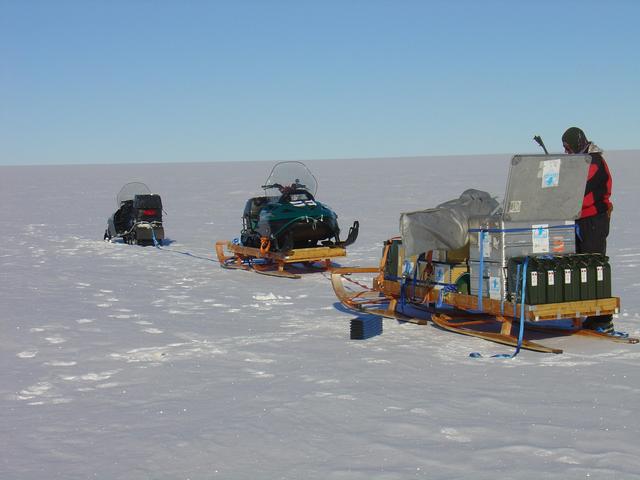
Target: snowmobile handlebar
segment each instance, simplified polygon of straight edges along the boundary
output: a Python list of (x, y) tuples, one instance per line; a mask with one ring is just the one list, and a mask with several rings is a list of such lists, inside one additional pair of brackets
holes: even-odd
[(277, 183), (269, 185), (262, 185), (261, 188), (266, 190), (267, 189), (277, 188), (278, 190), (282, 191), (283, 188), (285, 188), (281, 185)]
[(278, 183), (273, 184), (269, 185), (262, 185), (261, 189), (262, 188), (266, 190), (266, 189), (277, 188), (281, 193), (285, 193), (297, 190), (298, 189), (306, 189), (306, 185), (300, 184), (295, 182), (289, 186), (284, 186)]

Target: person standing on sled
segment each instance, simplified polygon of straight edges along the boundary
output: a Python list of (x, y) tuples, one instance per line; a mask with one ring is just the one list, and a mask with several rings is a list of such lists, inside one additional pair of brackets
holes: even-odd
[[(576, 222), (578, 228), (576, 234), (576, 253), (598, 253), (606, 256), (606, 240), (609, 233), (610, 219), (613, 206), (610, 200), (612, 189), (612, 178), (607, 164), (602, 154), (602, 150), (592, 142), (588, 141), (585, 134), (580, 128), (572, 127), (565, 131), (561, 138), (566, 154), (589, 154), (591, 159), (580, 218)], [(583, 328), (596, 330), (606, 333), (613, 333), (614, 329), (611, 315), (601, 315), (587, 318), (583, 323)]]

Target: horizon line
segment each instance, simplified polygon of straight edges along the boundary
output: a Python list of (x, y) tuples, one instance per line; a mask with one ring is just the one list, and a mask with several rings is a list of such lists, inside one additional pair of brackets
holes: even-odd
[[(310, 162), (335, 161), (395, 160), (405, 159), (447, 158), (505, 156), (524, 155), (543, 155), (539, 152), (507, 153), (487, 153), (469, 154), (421, 155), (380, 156), (368, 157), (337, 157), (323, 158), (291, 159), (221, 160), (197, 161), (164, 161), (162, 160), (154, 161), (114, 162), (60, 163), (12, 163), (4, 164), (0, 163), (0, 167), (32, 167), (36, 166), (43, 167), (49, 166), (53, 167), (70, 166), (101, 166), (146, 165), (161, 164), (165, 165), (176, 164), (181, 164), (185, 165), (192, 164), (233, 163), (276, 163), (290, 161)], [(629, 152), (640, 151), (640, 149), (610, 149), (603, 152)], [(550, 152), (549, 155), (563, 155), (563, 152)]]

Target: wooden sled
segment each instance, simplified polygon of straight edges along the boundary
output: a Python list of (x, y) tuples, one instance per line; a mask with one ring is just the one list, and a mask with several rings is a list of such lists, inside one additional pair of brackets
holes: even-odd
[(357, 282), (352, 282), (363, 288), (357, 292), (348, 292), (345, 287), (343, 282), (347, 277), (345, 276), (355, 273), (380, 273), (379, 269), (375, 267), (366, 267), (344, 268), (333, 268), (331, 278), (332, 286), (336, 295), (343, 305), (358, 312), (376, 315), (401, 321), (425, 325), (427, 320), (420, 318), (402, 314), (396, 310), (397, 303), (397, 299), (389, 297), (379, 290), (369, 288)]
[[(329, 246), (295, 249), (284, 252), (273, 252), (264, 248), (249, 247), (235, 244), (227, 241), (217, 241), (215, 246), (218, 259), (223, 268), (253, 271), (260, 274), (288, 278), (301, 278), (300, 273), (306, 273), (330, 270), (332, 266), (331, 259), (346, 256), (346, 248), (339, 246)], [(229, 253), (225, 253), (225, 246)]]
[[(502, 344), (518, 346), (518, 328), (521, 314), (525, 322), (525, 331), (534, 331), (549, 336), (577, 335), (631, 344), (639, 343), (637, 338), (604, 334), (591, 330), (581, 329), (582, 317), (619, 313), (620, 299), (616, 297), (600, 299), (537, 305), (524, 305), (483, 298), (480, 305), (476, 296), (450, 292), (442, 292), (426, 285), (403, 285), (403, 280), (389, 280), (384, 278), (384, 257), (379, 268), (342, 268), (332, 271), (332, 285), (336, 295), (343, 305), (356, 311), (425, 325), (429, 319), (437, 326), (446, 330), (483, 339)], [(545, 353), (562, 353), (561, 349), (548, 347), (528, 339), (522, 339), (521, 348)], [(351, 274), (376, 273), (371, 288), (350, 279)], [(562, 319), (571, 319), (571, 328), (548, 327), (543, 324)], [(345, 281), (358, 285), (359, 290), (346, 290)], [(412, 308), (398, 310), (398, 306), (404, 304)], [(407, 310), (421, 313), (408, 315)]]

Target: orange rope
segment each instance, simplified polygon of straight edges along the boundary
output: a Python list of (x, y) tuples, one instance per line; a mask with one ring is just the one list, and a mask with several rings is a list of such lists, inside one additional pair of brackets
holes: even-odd
[(266, 237), (261, 237), (260, 254), (265, 255), (270, 249), (270, 240)]
[[(426, 273), (428, 278), (432, 275), (433, 271), (433, 266), (432, 262), (433, 252), (431, 249), (427, 254), (426, 258), (427, 264), (423, 273)], [(433, 287), (427, 287), (424, 295), (422, 299), (421, 303), (428, 303), (430, 293), (433, 289)], [(422, 276), (420, 280), (425, 280)], [(415, 268), (418, 268), (417, 263)]]
[[(359, 282), (351, 279), (348, 277), (344, 275), (341, 275), (343, 279), (354, 284), (355, 284), (368, 291), (376, 291), (370, 287)], [(364, 292), (360, 292), (358, 295), (362, 293)]]

